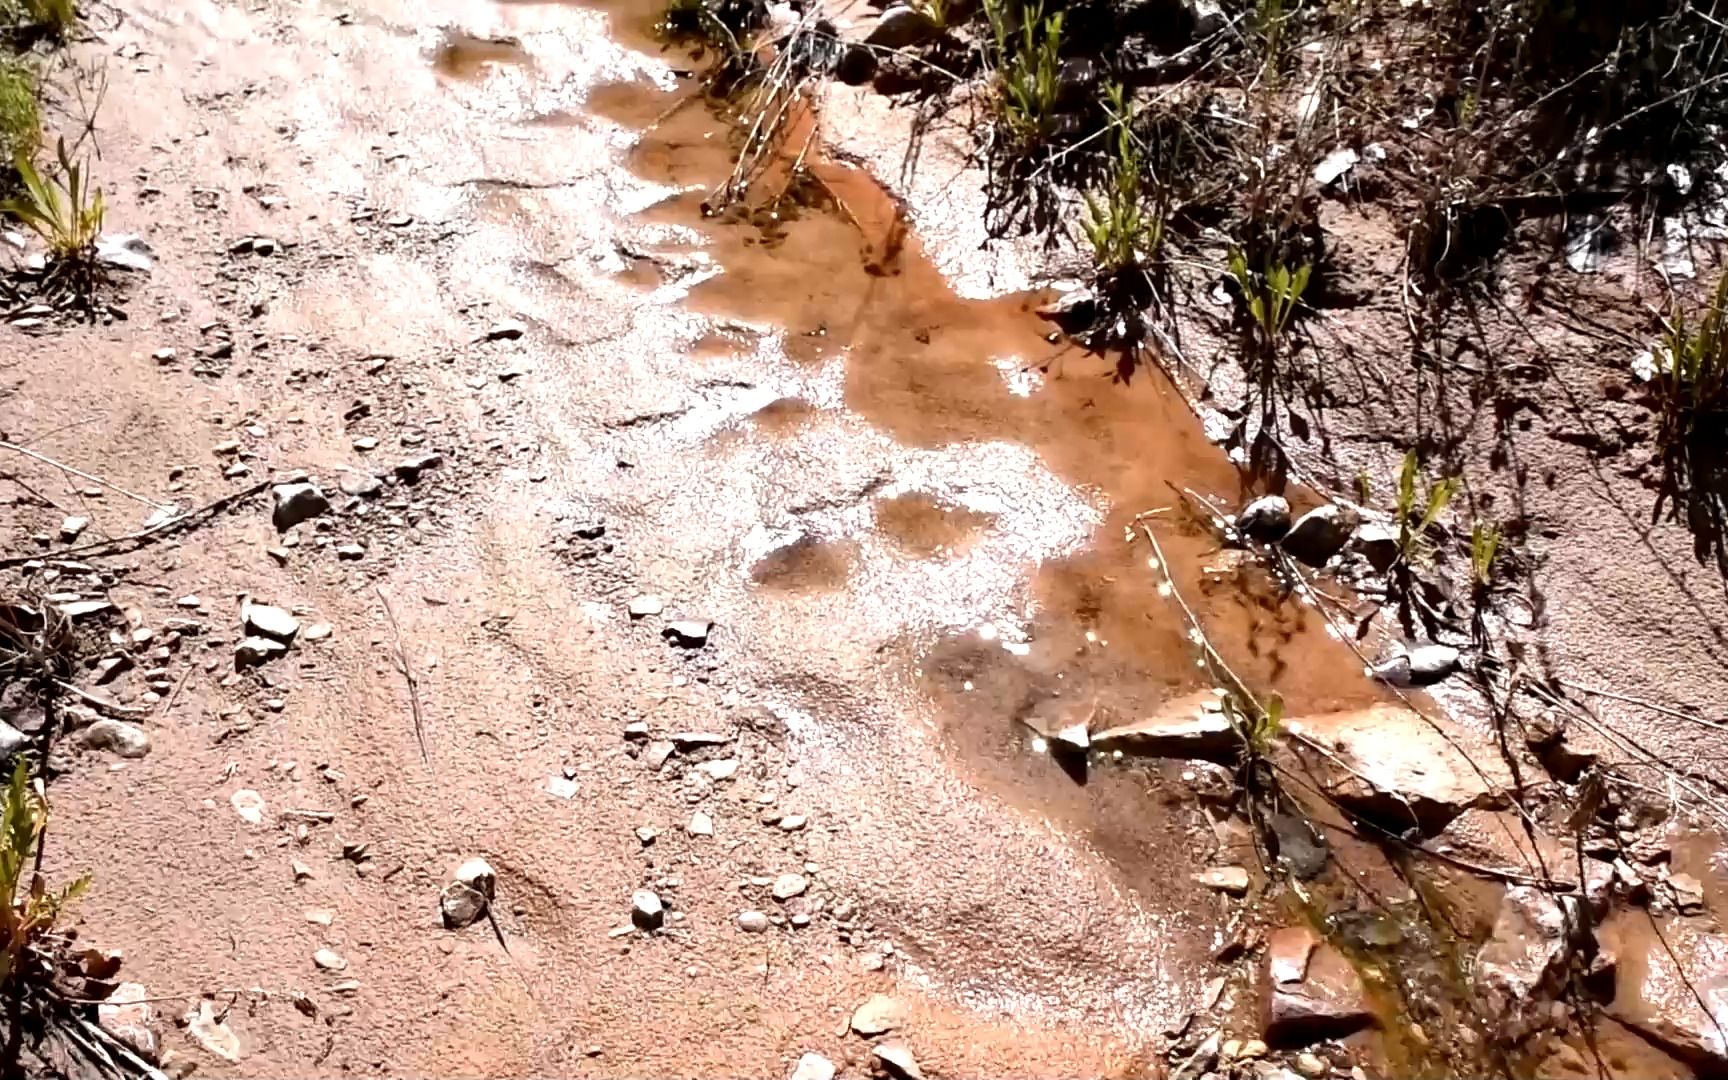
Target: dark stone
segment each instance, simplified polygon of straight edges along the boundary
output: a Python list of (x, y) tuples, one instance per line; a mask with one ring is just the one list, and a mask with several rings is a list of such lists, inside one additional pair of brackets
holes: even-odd
[(884, 11), (878, 22), (864, 41), (865, 45), (888, 49), (900, 49), (922, 44), (935, 38), (939, 32), (939, 27), (925, 14), (905, 5), (894, 5)]
[(1294, 558), (1316, 568), (1322, 567), (1346, 545), (1355, 526), (1354, 513), (1336, 504), (1325, 504), (1310, 511), (1298, 519), (1281, 541), (1281, 547)]
[(1235, 517), (1234, 527), (1241, 536), (1265, 543), (1274, 543), (1284, 538), (1291, 530), (1291, 512), (1287, 499), (1277, 495), (1268, 495), (1256, 499), (1245, 506)]
[(273, 489), (275, 500), (272, 523), (279, 532), (284, 532), (305, 521), (329, 512), (331, 503), (316, 485), (309, 482), (279, 484)]
[(878, 60), (874, 50), (855, 43), (847, 46), (842, 52), (836, 65), (835, 77), (845, 85), (856, 86), (864, 85), (873, 79), (878, 69)]
[(1329, 859), (1329, 849), (1323, 838), (1300, 816), (1274, 812), (1266, 817), (1267, 825), (1275, 843), (1274, 855), (1285, 863), (1299, 880), (1311, 880), (1324, 871)]

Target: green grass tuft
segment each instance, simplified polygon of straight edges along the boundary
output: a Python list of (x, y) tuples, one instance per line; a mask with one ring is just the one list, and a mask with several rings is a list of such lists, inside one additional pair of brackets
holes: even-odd
[(37, 78), (34, 70), (22, 61), (7, 57), (0, 57), (0, 163), (9, 163), (19, 157), (32, 158), (40, 147), (41, 131)]
[(45, 241), (55, 261), (70, 263), (83, 262), (91, 257), (105, 217), (103, 192), (90, 184), (88, 161), (74, 161), (63, 138), (57, 148), (59, 170), (45, 177), (28, 156), (19, 153), (13, 159), (24, 189), (21, 194), (0, 204), (0, 211), (13, 215)]

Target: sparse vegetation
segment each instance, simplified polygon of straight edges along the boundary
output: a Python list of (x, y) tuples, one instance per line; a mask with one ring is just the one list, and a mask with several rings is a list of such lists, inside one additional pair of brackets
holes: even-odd
[(1401, 466), (1395, 503), (1393, 511), (1400, 562), (1406, 567), (1426, 563), (1432, 552), (1426, 534), (1436, 523), (1456, 493), (1459, 481), (1454, 477), (1445, 477), (1428, 485), (1425, 498), (1418, 502), (1419, 461), (1415, 449), (1406, 453)]
[(1086, 192), (1082, 229), (1092, 249), (1094, 263), (1101, 275), (1111, 275), (1142, 268), (1156, 257), (1163, 238), (1163, 217), (1160, 208), (1150, 204), (1145, 192), (1146, 170), (1133, 133), (1133, 109), (1119, 83), (1105, 89), (1112, 122), (1114, 166), (1110, 181), (1101, 192)]
[(21, 59), (0, 57), (0, 161), (9, 164), (19, 157), (32, 158), (39, 148), (41, 127), (36, 76), (31, 67)]
[[(1292, 320), (1308, 287), (1312, 268), (1307, 263), (1293, 268), (1281, 262), (1271, 262), (1259, 268), (1251, 267), (1242, 249), (1234, 249), (1229, 256), (1229, 269), (1238, 291), (1238, 321), (1244, 364), (1248, 368), (1253, 388), (1249, 408), (1257, 401), (1261, 415), (1249, 455), (1250, 471), (1257, 477), (1277, 477), (1284, 472), (1283, 454), (1274, 437), (1281, 365), (1291, 349), (1290, 336)], [(1240, 426), (1234, 440), (1239, 444), (1243, 430)]]
[(21, 759), (14, 766), (0, 809), (0, 887), (7, 900), (0, 908), (0, 984), (11, 994), (17, 994), (16, 981), (29, 979), (42, 965), (35, 953), (44, 937), (52, 933), (61, 911), (87, 889), (91, 881), (87, 875), (53, 891), (39, 872), (30, 868), (47, 827), (48, 810), (45, 798), (29, 777), (28, 765)]
[(44, 34), (54, 38), (64, 38), (76, 27), (78, 18), (75, 0), (0, 0), (0, 30), (7, 31), (15, 35)]
[(1478, 521), (1472, 527), (1470, 542), (1470, 562), (1473, 587), (1480, 590), (1490, 588), (1494, 579), (1494, 566), (1499, 550), (1501, 535), (1498, 527)]
[(1722, 272), (1701, 311), (1690, 316), (1678, 302), (1672, 306), (1659, 347), (1655, 350), (1649, 382), (1657, 421), (1657, 442), (1662, 464), (1662, 483), (1654, 514), (1659, 518), (1666, 505), (1674, 518), (1683, 512), (1694, 537), (1695, 552), (1700, 561), (1713, 558), (1728, 575), (1728, 552), (1724, 548), (1725, 504), (1728, 500), (1728, 273)]
[(1057, 107), (1065, 11), (1046, 12), (1043, 0), (1021, 3), (1011, 0), (985, 0), (983, 7), (990, 25), (997, 85), (998, 130), (1016, 153), (1026, 154), (1042, 148), (1051, 136)]
[(45, 177), (28, 157), (21, 154), (13, 159), (22, 184), (21, 194), (0, 204), (0, 210), (13, 215), (45, 241), (55, 262), (66, 264), (87, 263), (93, 257), (96, 240), (100, 234), (105, 214), (102, 190), (91, 185), (87, 162), (76, 161), (62, 138), (57, 145), (58, 170)]

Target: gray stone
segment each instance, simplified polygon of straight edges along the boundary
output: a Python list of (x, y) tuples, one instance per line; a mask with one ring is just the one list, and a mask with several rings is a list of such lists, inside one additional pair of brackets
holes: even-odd
[(631, 916), (633, 925), (644, 931), (652, 931), (660, 928), (664, 920), (665, 912), (664, 906), (659, 896), (653, 890), (637, 890), (633, 895)]
[(376, 476), (354, 473), (346, 473), (339, 482), (339, 488), (347, 496), (370, 499), (378, 497), (382, 493), (383, 487), (382, 483)]
[(1549, 1017), (1548, 1001), (1562, 982), (1571, 950), (1567, 911), (1560, 900), (1544, 891), (1527, 885), (1507, 888), (1490, 935), (1478, 952), (1474, 972), (1475, 986), (1485, 1005), (1485, 1015), (1493, 1018), (1503, 1038), (1517, 1040), (1541, 1027)]
[(711, 779), (717, 781), (728, 780), (735, 777), (739, 767), (738, 759), (730, 758), (704, 762), (695, 766), (696, 770), (706, 775)]
[(75, 541), (88, 527), (90, 523), (89, 518), (78, 516), (67, 516), (62, 522), (60, 531), (61, 539), (67, 542)]
[(339, 954), (327, 948), (317, 950), (312, 957), (314, 964), (322, 970), (331, 971), (337, 971), (344, 970), (347, 966), (347, 961)]
[(940, 32), (933, 20), (925, 14), (910, 7), (896, 4), (887, 8), (882, 14), (877, 24), (863, 42), (867, 45), (888, 49), (899, 49), (922, 44), (934, 38)]
[(29, 737), (11, 724), (0, 719), (0, 761), (7, 761), (15, 754), (29, 745), (30, 741)]
[(104, 1030), (148, 1060), (155, 1061), (157, 1056), (157, 1041), (153, 1026), (153, 1018), (147, 987), (135, 982), (122, 982), (97, 1007), (97, 1022)]
[(632, 618), (640, 618), (662, 614), (665, 604), (659, 596), (651, 594), (644, 594), (634, 598), (629, 602), (628, 611)]
[(737, 921), (740, 929), (746, 933), (759, 934), (767, 931), (770, 925), (770, 921), (767, 915), (761, 911), (750, 910), (740, 914)]
[(779, 876), (772, 885), (772, 895), (776, 900), (785, 901), (799, 896), (806, 892), (809, 886), (808, 880), (804, 875), (793, 873), (789, 873)]
[(329, 623), (316, 623), (307, 627), (302, 635), (303, 640), (310, 641), (319, 641), (329, 638), (333, 631)]
[(484, 859), (468, 859), (459, 866), (439, 897), (439, 910), (443, 913), (445, 930), (460, 930), (485, 914), (487, 907), (498, 894), (498, 874), (492, 872), (492, 866)]
[(151, 739), (147, 732), (136, 724), (110, 718), (102, 718), (87, 727), (82, 734), (82, 742), (87, 748), (109, 752), (126, 759), (140, 759), (151, 751)]
[(1287, 499), (1277, 495), (1267, 495), (1254, 500), (1245, 506), (1237, 515), (1234, 522), (1235, 529), (1241, 536), (1265, 543), (1275, 542), (1283, 538), (1291, 529), (1291, 512)]
[(355, 561), (364, 557), (366, 550), (360, 543), (349, 542), (338, 545), (335, 550), (338, 559), (346, 561)]
[(1349, 540), (1356, 522), (1354, 513), (1343, 506), (1328, 503), (1309, 511), (1297, 520), (1280, 542), (1284, 550), (1295, 559), (1317, 568), (1323, 566), (1344, 547)]
[(909, 1046), (900, 1040), (888, 1040), (876, 1045), (873, 1050), (873, 1055), (889, 1075), (904, 1080), (925, 1080)]
[(273, 489), (274, 498), (273, 523), (278, 532), (284, 532), (306, 521), (326, 513), (330, 510), (329, 500), (313, 482), (306, 481), (276, 485)]
[(1245, 868), (1236, 866), (1214, 868), (1192, 875), (1194, 881), (1207, 887), (1236, 896), (1245, 895), (1251, 880)]
[(444, 459), (442, 454), (437, 452), (429, 452), (417, 456), (404, 459), (395, 466), (394, 471), (397, 478), (405, 483), (413, 483), (418, 481), (424, 472), (442, 466)]
[(885, 1034), (906, 1023), (907, 1015), (904, 1005), (888, 995), (879, 993), (873, 995), (854, 1010), (850, 1022), (850, 1027), (853, 1032), (865, 1038), (872, 1038)]
[(732, 736), (716, 732), (684, 731), (672, 733), (668, 736), (677, 749), (686, 752), (706, 747), (726, 745), (732, 741)]
[(242, 619), (248, 634), (271, 638), (284, 642), (291, 641), (300, 630), (299, 621), (288, 611), (280, 607), (249, 603), (243, 604)]
[(1297, 1072), (1305, 1077), (1316, 1078), (1325, 1076), (1330, 1070), (1330, 1066), (1325, 1060), (1310, 1052), (1303, 1052), (1297, 1056), (1295, 1064)]
[(75, 600), (56, 604), (55, 608), (60, 615), (69, 620), (75, 620), (95, 614), (106, 612), (113, 608), (113, 604), (105, 599), (88, 599), (84, 600)]
[(446, 929), (459, 929), (471, 925), (483, 916), (489, 901), (481, 892), (459, 881), (453, 881), (445, 886), (440, 896), (440, 908), (443, 924)]
[(1372, 670), (1373, 676), (1390, 685), (1404, 687), (1428, 685), (1443, 679), (1456, 670), (1461, 656), (1457, 649), (1441, 644), (1427, 644), (1418, 646), (1376, 665)]
[(244, 1049), (238, 1036), (222, 1022), (218, 1021), (212, 1003), (209, 999), (201, 999), (196, 1008), (186, 1015), (185, 1020), (188, 1034), (208, 1052), (230, 1063), (238, 1063), (244, 1056)]
[(251, 636), (244, 639), (236, 646), (235, 655), (236, 665), (242, 667), (260, 664), (285, 653), (289, 647), (281, 641), (271, 638), (259, 636)]
[(711, 837), (714, 832), (712, 817), (705, 811), (696, 811), (692, 816), (686, 830), (690, 835), (695, 836)]
[(834, 1080), (836, 1073), (836, 1066), (821, 1054), (809, 1052), (801, 1056), (794, 1070), (790, 1075), (789, 1080)]
[(670, 623), (662, 630), (662, 635), (673, 643), (686, 648), (700, 648), (707, 642), (712, 626), (711, 620), (687, 619)]
[(1329, 860), (1329, 849), (1323, 836), (1299, 815), (1273, 812), (1266, 815), (1266, 822), (1277, 843), (1276, 855), (1299, 880), (1311, 880), (1323, 872)]
[(95, 254), (98, 261), (106, 265), (125, 270), (137, 272), (149, 272), (153, 267), (155, 255), (149, 244), (138, 235), (129, 233), (103, 233), (97, 240)]
[(649, 743), (644, 751), (643, 758), (644, 762), (649, 769), (656, 772), (662, 768), (675, 749), (674, 743), (663, 740), (657, 740)]
[(528, 328), (525, 322), (515, 319), (504, 319), (493, 325), (487, 332), (485, 336), (487, 341), (512, 340), (519, 339), (524, 336)]
[(1360, 524), (1355, 530), (1352, 541), (1353, 545), (1377, 572), (1386, 573), (1396, 562), (1400, 554), (1397, 530), (1388, 524), (1375, 521), (1367, 521)]

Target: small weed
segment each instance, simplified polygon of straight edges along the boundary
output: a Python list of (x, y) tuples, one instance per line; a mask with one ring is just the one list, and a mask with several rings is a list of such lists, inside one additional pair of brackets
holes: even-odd
[(1282, 262), (1270, 261), (1261, 269), (1251, 269), (1244, 251), (1238, 248), (1229, 254), (1229, 269), (1238, 287), (1239, 315), (1245, 359), (1260, 408), (1260, 424), (1249, 452), (1250, 469), (1256, 477), (1279, 477), (1285, 472), (1286, 460), (1274, 437), (1279, 373), (1282, 361), (1290, 351), (1289, 337), (1292, 319), (1301, 302), (1311, 276), (1312, 266), (1305, 263), (1293, 268)]
[(1457, 492), (1459, 481), (1454, 477), (1444, 478), (1430, 485), (1419, 515), (1417, 511), (1419, 465), (1416, 451), (1412, 449), (1405, 455), (1400, 473), (1394, 516), (1397, 524), (1399, 556), (1406, 567), (1426, 560), (1428, 550), (1425, 533), (1438, 519)]
[(1262, 707), (1251, 700), (1241, 702), (1236, 694), (1224, 697), (1225, 712), (1244, 742), (1250, 758), (1263, 758), (1268, 755), (1274, 742), (1283, 729), (1284, 702), (1279, 694), (1271, 693)]
[(1693, 535), (1695, 555), (1702, 563), (1713, 555), (1720, 571), (1728, 577), (1728, 544), (1724, 543), (1728, 498), (1728, 275), (1726, 271), (1719, 279), (1702, 314), (1693, 319), (1676, 304), (1669, 317), (1650, 380), (1658, 422), (1658, 443), (1664, 471), (1654, 516), (1672, 499), (1674, 518), (1684, 509), (1688, 528)]
[(939, 34), (948, 31), (951, 26), (950, 20), (954, 12), (954, 0), (923, 0), (914, 6), (928, 18), (931, 24)]
[(1102, 192), (1086, 192), (1082, 229), (1093, 250), (1095, 267), (1105, 276), (1143, 266), (1157, 254), (1163, 240), (1163, 215), (1158, 208), (1148, 206), (1144, 191), (1144, 167), (1132, 127), (1134, 113), (1120, 84), (1112, 84), (1105, 89), (1114, 137), (1113, 176)]
[(16, 154), (14, 161), (23, 186), (23, 194), (0, 204), (0, 211), (14, 215), (46, 242), (55, 261), (69, 264), (89, 262), (101, 230), (105, 214), (102, 191), (91, 186), (87, 160), (81, 164), (74, 159), (63, 138), (57, 145), (59, 172), (45, 178), (27, 156)]
[(91, 879), (86, 875), (57, 891), (50, 891), (41, 874), (32, 870), (35, 853), (47, 826), (47, 805), (40, 792), (32, 786), (24, 760), (16, 762), (0, 808), (0, 890), (4, 890), (6, 901), (0, 908), (0, 986), (10, 986), (15, 979), (28, 975), (27, 964), (41, 939), (52, 932), (61, 911), (88, 888)]
[(77, 23), (76, 0), (0, 0), (0, 28), (10, 27), (33, 28), (56, 38), (63, 38), (74, 29)]
[(1720, 277), (1702, 317), (1691, 319), (1677, 306), (1670, 316), (1651, 382), (1658, 404), (1660, 445), (1666, 452), (1692, 442), (1698, 435), (1720, 430), (1728, 414), (1728, 272)]
[(41, 134), (37, 79), (35, 72), (21, 60), (0, 56), (0, 162), (10, 163), (20, 157), (33, 158), (39, 147)]
[(1050, 136), (1058, 100), (1064, 13), (1060, 11), (1046, 15), (1042, 0), (1009, 8), (1015, 0), (985, 0), (984, 7), (991, 30), (1000, 91), (999, 100), (1000, 118), (1014, 147), (1022, 153), (1033, 151)]
[(1257, 336), (1263, 350), (1276, 351), (1289, 326), (1290, 320), (1306, 289), (1311, 275), (1311, 266), (1305, 264), (1293, 269), (1281, 263), (1270, 265), (1263, 271), (1250, 270), (1243, 252), (1239, 249), (1231, 252), (1229, 267), (1238, 284)]
[(1499, 528), (1478, 521), (1473, 525), (1470, 540), (1470, 559), (1473, 585), (1479, 589), (1485, 589), (1493, 583), (1494, 564), (1497, 557), (1501, 538)]

